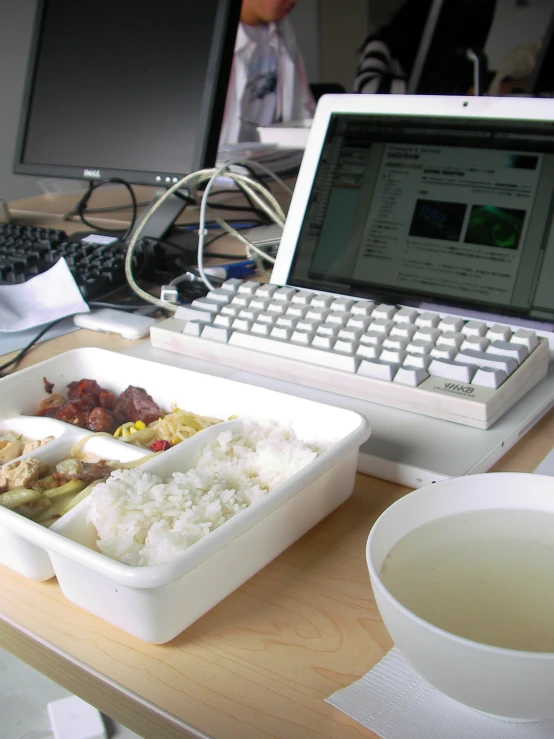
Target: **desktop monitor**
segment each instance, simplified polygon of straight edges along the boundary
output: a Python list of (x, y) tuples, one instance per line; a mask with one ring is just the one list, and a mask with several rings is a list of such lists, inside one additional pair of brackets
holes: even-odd
[(526, 92), (535, 96), (554, 96), (554, 10), (541, 44), (541, 48), (532, 74)]
[(466, 95), (471, 87), (477, 94), (485, 88), (487, 72), (486, 58), (483, 50), (492, 24), (496, 6), (496, 0), (432, 0), (414, 63), (407, 83), (407, 92), (413, 94), (439, 94)]
[(93, 182), (105, 178), (120, 178), (130, 183), (168, 187), (186, 174), (215, 164), (224, 107), (242, 0), (78, 0), (40, 0), (38, 4), (13, 171), (45, 177), (79, 178)]

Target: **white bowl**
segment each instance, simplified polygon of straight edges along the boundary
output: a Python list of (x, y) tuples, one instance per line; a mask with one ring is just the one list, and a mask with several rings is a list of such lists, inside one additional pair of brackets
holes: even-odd
[(528, 510), (554, 514), (554, 479), (546, 476), (522, 473), (490, 473), (451, 479), (415, 490), (393, 504), (378, 518), (369, 535), (366, 554), (371, 583), (377, 605), (384, 623), (395, 643), (415, 670), (426, 680), (440, 691), (461, 703), (493, 716), (521, 720), (539, 720), (554, 717), (554, 652), (520, 651), (477, 642), (448, 632), (417, 616), (397, 600), (385, 586), (379, 573), (388, 554), (397, 542), (418, 527), (452, 514), (490, 509)]

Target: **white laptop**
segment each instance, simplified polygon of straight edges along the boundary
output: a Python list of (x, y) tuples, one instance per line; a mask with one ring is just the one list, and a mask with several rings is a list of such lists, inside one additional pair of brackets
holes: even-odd
[[(477, 318), (536, 330), (554, 346), (554, 99), (372, 95), (339, 95), (320, 98), (304, 155), (271, 278), (273, 283)], [(356, 409), (368, 417), (373, 433), (360, 452), (359, 471), (415, 487), (452, 476), (486, 471), (554, 405), (554, 363), (547, 376), (487, 430), (483, 430), (337, 394), (201, 361), (196, 367), (240, 380)], [(181, 364), (185, 358), (147, 345), (135, 351), (162, 361)]]

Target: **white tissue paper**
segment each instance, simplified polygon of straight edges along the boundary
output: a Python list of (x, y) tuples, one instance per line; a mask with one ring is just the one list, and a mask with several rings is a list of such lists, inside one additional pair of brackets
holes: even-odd
[(417, 674), (405, 659), (396, 646), (366, 675), (348, 687), (335, 692), (327, 701), (384, 739), (552, 739), (554, 735), (554, 720), (518, 722), (492, 718), (459, 703), (441, 693)]
[(88, 312), (90, 308), (84, 299), (67, 265), (65, 259), (61, 258), (54, 266), (47, 271), (34, 277), (22, 284), (0, 286), (0, 332), (14, 332), (40, 326), (61, 318), (81, 312)]

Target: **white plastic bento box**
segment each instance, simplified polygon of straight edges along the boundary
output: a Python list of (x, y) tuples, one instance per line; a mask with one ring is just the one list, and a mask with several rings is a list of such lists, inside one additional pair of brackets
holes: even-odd
[[(61, 459), (78, 439), (91, 432), (52, 419), (32, 417), (46, 394), (43, 378), (54, 384), (54, 392), (64, 392), (67, 383), (85, 378), (95, 380), (102, 386), (118, 394), (131, 384), (145, 389), (166, 412), (174, 406), (203, 415), (226, 419), (237, 415), (239, 419), (225, 422), (225, 427), (241, 426), (241, 418), (269, 419), (291, 426), (300, 440), (330, 440), (330, 446), (317, 458), (255, 504), (251, 505), (169, 562), (155, 566), (133, 567), (104, 556), (96, 547), (96, 529), (86, 521), (88, 499), (83, 500), (48, 529), (0, 505), (0, 562), (30, 579), (43, 580), (55, 575), (65, 596), (75, 604), (144, 641), (162, 643), (169, 641), (267, 564), (350, 496), (354, 486), (359, 446), (371, 435), (367, 420), (355, 412), (224, 379), (95, 348), (75, 349), (0, 380), (0, 428), (23, 429), (26, 436), (41, 438), (51, 435), (56, 439), (28, 454), (49, 459)], [(142, 464), (140, 469), (165, 477), (194, 465), (200, 449), (215, 438), (224, 427), (218, 423)], [(148, 451), (105, 436), (92, 436), (83, 448), (106, 458), (127, 462), (145, 455)]]

